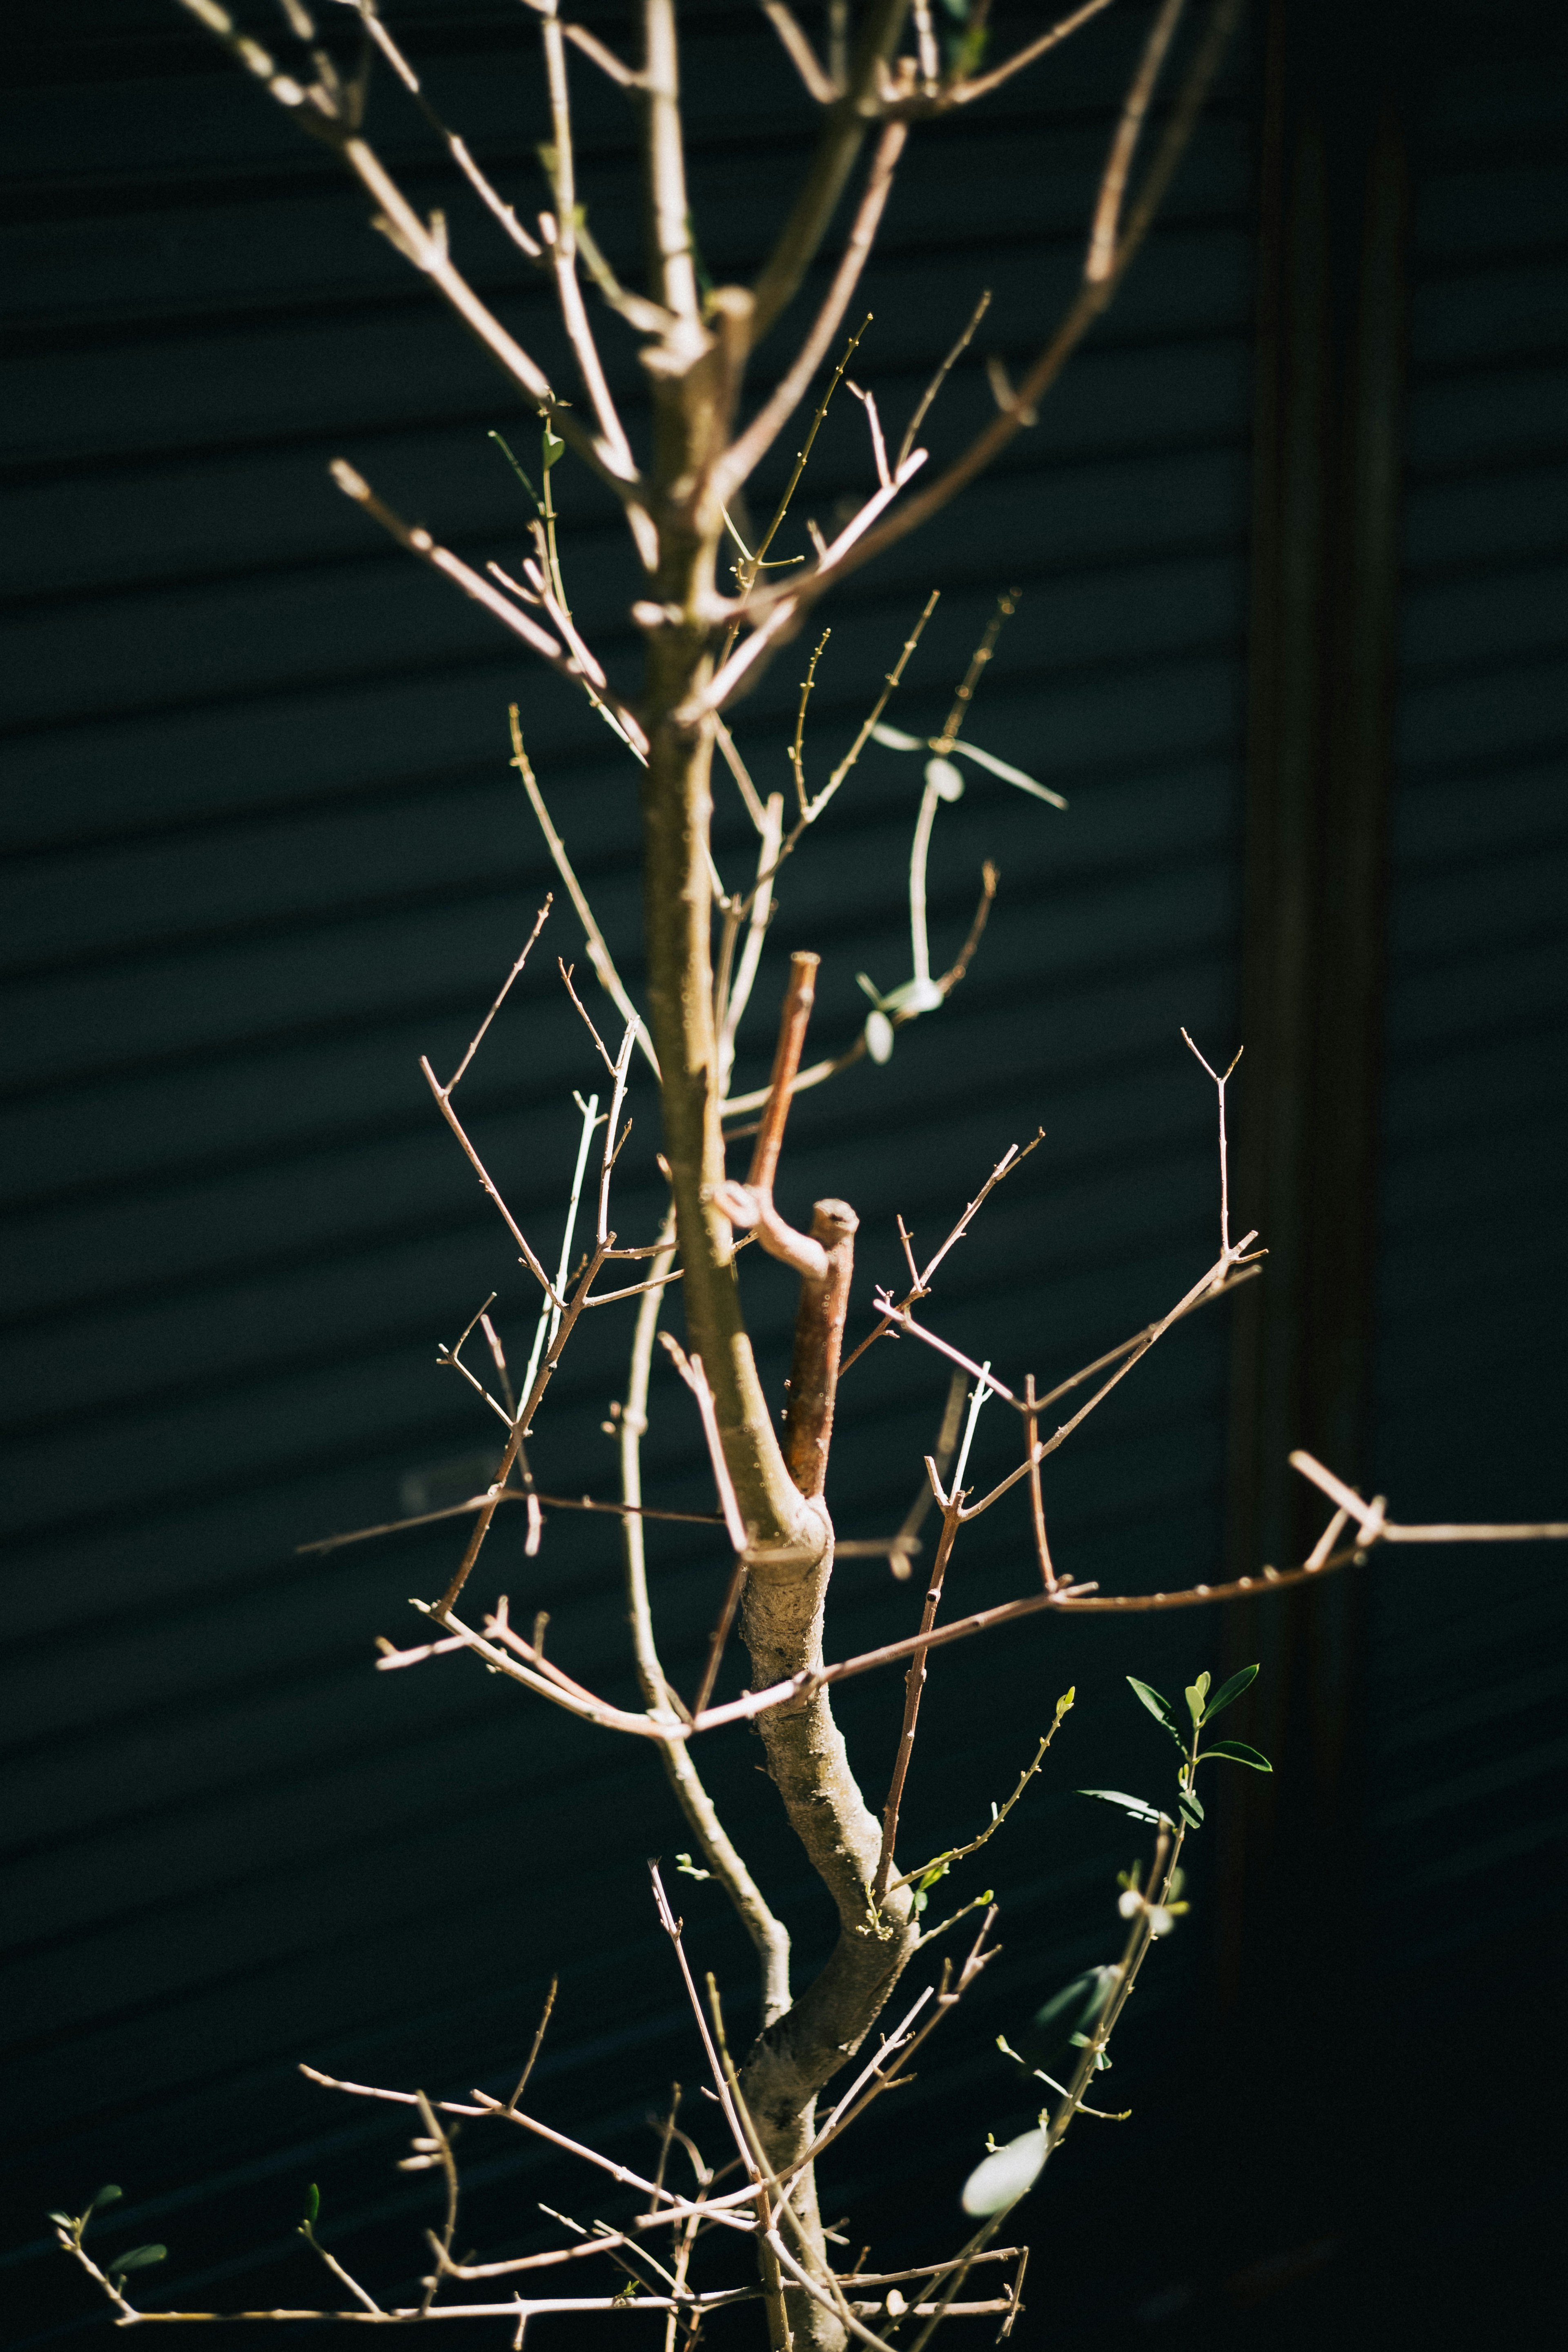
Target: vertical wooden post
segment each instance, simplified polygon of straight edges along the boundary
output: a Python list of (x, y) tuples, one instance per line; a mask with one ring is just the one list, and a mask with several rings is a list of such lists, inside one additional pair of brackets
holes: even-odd
[[(1246, 815), (1241, 1036), (1233, 1190), (1241, 1225), (1258, 1227), (1269, 1253), (1263, 1279), (1237, 1302), (1233, 1361), (1229, 1547), (1235, 1572), (1300, 1560), (1322, 1516), (1287, 1464), (1290, 1447), (1304, 1444), (1353, 1482), (1366, 1476), (1373, 1332), (1386, 843), (1392, 796), (1405, 327), (1408, 100), (1420, 36), (1407, 0), (1271, 0), (1263, 29), (1249, 729)], [(1231, 1629), (1236, 1656), (1264, 1663), (1248, 1736), (1275, 1758), (1275, 1779), (1228, 1793), (1222, 1843), (1220, 1995), (1237, 2065), (1276, 2071), (1295, 2136), (1279, 2151), (1308, 2207), (1337, 2194), (1321, 2162), (1333, 2124), (1310, 2079), (1352, 2003), (1361, 1795), (1354, 1759), (1358, 1586), (1349, 1577), (1257, 1607)]]

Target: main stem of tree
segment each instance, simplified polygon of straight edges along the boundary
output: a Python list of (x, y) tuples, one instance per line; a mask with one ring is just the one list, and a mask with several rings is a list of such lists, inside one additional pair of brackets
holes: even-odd
[[(648, 1014), (660, 1063), (664, 1143), (674, 1195), (689, 1339), (713, 1389), (724, 1454), (752, 1548), (789, 1556), (750, 1567), (741, 1622), (758, 1688), (821, 1661), (824, 1607), (834, 1552), (826, 1505), (803, 1497), (789, 1475), (742, 1317), (729, 1223), (709, 1194), (724, 1171), (710, 961), (710, 734), (675, 720), (710, 672), (709, 611), (718, 533), (691, 527), (668, 506), (659, 520), (662, 558), (654, 594), (669, 618), (650, 635), (642, 714), (650, 746), (643, 792)], [(760, 1719), (767, 1765), (792, 1823), (839, 1912), (838, 1941), (820, 1975), (756, 2041), (742, 2067), (742, 2086), (764, 2151), (775, 2168), (796, 2162), (814, 2135), (816, 2096), (870, 2031), (915, 1944), (908, 1889), (878, 1909), (871, 1896), (880, 1831), (858, 1786), (826, 1692)], [(783, 2225), (796, 2259), (819, 2276), (829, 2271), (811, 2168), (798, 2181)], [(801, 2352), (841, 2352), (848, 2337), (840, 2319), (803, 2290), (790, 2287), (784, 2297), (793, 2340)], [(678, 395), (663, 402), (661, 457), (690, 459), (692, 424), (704, 425)], [(691, 475), (677, 464), (665, 478)]]

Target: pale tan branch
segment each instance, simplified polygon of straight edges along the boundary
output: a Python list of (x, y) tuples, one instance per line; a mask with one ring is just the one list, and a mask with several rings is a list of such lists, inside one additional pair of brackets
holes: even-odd
[(882, 76), (901, 35), (910, 0), (872, 0), (862, 15), (843, 90), (825, 115), (814, 159), (773, 252), (754, 285), (753, 341), (759, 341), (797, 291), (826, 230), (869, 126), (880, 110)]
[(837, 85), (822, 65), (810, 40), (784, 0), (760, 0), (761, 5), (811, 97), (820, 105), (831, 104), (839, 94)]
[(1104, 171), (1092, 224), (1084, 273), (1088, 283), (1098, 283), (1109, 277), (1115, 265), (1120, 218), (1131, 164), (1164, 59), (1185, 6), (1185, 0), (1165, 0), (1151, 32), (1137, 74), (1127, 94)]
[(771, 1194), (795, 1078), (815, 999), (815, 978), (821, 959), (814, 952), (795, 952), (791, 959), (790, 975), (781, 1012), (780, 1025), (767, 1102), (753, 1150), (747, 1182), (754, 1190)]
[[(510, 1487), (500, 1494), (485, 1493), (433, 1511), (405, 1517), (394, 1521), (306, 1542), (295, 1547), (300, 1554), (326, 1553), (345, 1546), (469, 1515), (495, 1502), (526, 1502), (527, 1495)], [(546, 1508), (621, 1517), (635, 1511), (636, 1516), (679, 1523), (718, 1527), (725, 1524), (720, 1514), (668, 1510), (654, 1507), (597, 1500), (585, 1496), (572, 1497), (536, 1492), (533, 1499)]]
[(575, 24), (567, 24), (561, 26), (564, 36), (621, 88), (636, 89), (642, 87), (641, 77), (585, 27)]
[(587, 953), (602, 987), (626, 1020), (636, 1026), (639, 1046), (656, 1078), (659, 1076), (658, 1061), (647, 1029), (619, 977), (606, 944), (574, 869), (563, 843), (552, 820), (522, 743), (518, 708), (515, 703), (508, 707), (513, 756), (510, 763), (518, 769), (554, 864), (583, 926)]
[(760, 411), (722, 457), (715, 472), (715, 495), (728, 505), (799, 404), (840, 323), (875, 241), (908, 133), (906, 125), (891, 122), (884, 127), (840, 261), (816, 316), (792, 364)]
[(674, 714), (677, 724), (694, 727), (723, 703), (766, 649), (795, 619), (803, 600), (818, 592), (833, 577), (876, 520), (925, 463), (929, 453), (922, 449), (914, 451), (887, 487), (879, 489), (832, 541), (823, 547), (814, 569), (804, 576), (798, 589), (787, 592), (703, 688), (689, 698)]
[(668, 1332), (658, 1335), (661, 1342), (697, 1403), (725, 1525), (734, 1551), (743, 1557), (748, 1548), (748, 1535), (723, 1450), (713, 1393), (699, 1355), (689, 1357)]
[(422, 526), (411, 526), (377, 497), (357, 471), (343, 459), (334, 459), (329, 470), (338, 488), (372, 516), (398, 543), (452, 582), (463, 593), (485, 608), (551, 667), (613, 714), (619, 731), (640, 758), (647, 758), (647, 738), (635, 714), (590, 672), (598, 666), (563, 647), (510, 599), (439, 543)]
[[(906, 1311), (928, 1293), (933, 1276), (944, 1258), (966, 1234), (971, 1223), (993, 1191), (1031, 1154), (1044, 1139), (1045, 1130), (1040, 1129), (1026, 1147), (1010, 1146), (973, 1199), (967, 1205), (923, 1270), (917, 1272), (911, 1257), (910, 1262), (913, 1286), (900, 1304), (900, 1311)], [(961, 979), (984, 925), (984, 919), (994, 894), (994, 869), (987, 867), (988, 887), (970, 938), (958, 964), (943, 981)], [(866, 1338), (845, 1361), (845, 1371), (878, 1339), (885, 1336), (888, 1327), (885, 1321)]]
[(1085, 0), (1084, 4), (991, 71), (959, 83), (942, 93), (943, 106), (963, 106), (988, 95), (1063, 41), (1110, 5), (1112, 0)]
[(441, 1087), (426, 1056), (421, 1056), (419, 1065), (439, 1108), (474, 1169), (485, 1192), (490, 1196), (523, 1256), (524, 1262), (542, 1286), (552, 1307), (561, 1309), (565, 1305), (506, 1204), (452, 1108), (447, 1089)]
[(673, 0), (642, 0), (645, 47), (641, 81), (645, 116), (643, 133), (655, 294), (668, 310), (690, 329), (698, 326), (700, 315), (692, 251), (679, 104), (679, 52)]
[(452, 1076), (447, 1083), (444, 1092), (449, 1097), (462, 1078), (513, 983), (522, 971), (531, 950), (541, 933), (552, 904), (552, 894), (547, 893), (531, 931), (519, 957), (507, 976)]
[[(921, 425), (942, 389), (948, 375), (972, 340), (992, 300), (990, 289), (982, 292), (968, 322), (940, 364), (924, 392), (910, 419), (900, 446), (895, 464), (901, 464), (913, 446)], [(1101, 5), (1108, 5), (1108, 0), (1101, 0)]]
[(449, 129), (427, 100), (417, 74), (389, 33), (374, 0), (348, 0), (370, 37), (417, 105), (426, 122), (445, 143), (455, 163), (508, 237), (532, 260), (542, 258), (542, 247), (519, 222), (513, 206), (505, 203), (474, 160), (465, 142)]
[[(858, 569), (935, 514), (992, 464), (1031, 419), (1039, 403), (1099, 316), (1108, 307), (1140, 247), (1186, 148), (1239, 15), (1241, 0), (1215, 0), (1209, 21), (1138, 198), (1130, 211), (1111, 269), (1103, 279), (1083, 285), (1019, 385), (1015, 406), (988, 425), (937, 478), (878, 528), (867, 533), (839, 568), (839, 577)], [(803, 583), (801, 602), (813, 602), (820, 588)]]
[[(623, 1527), (630, 1622), (639, 1679), (649, 1715), (667, 1716), (679, 1706), (659, 1657), (653, 1622), (641, 1529), (642, 1493), (641, 1440), (646, 1430), (649, 1381), (660, 1300), (657, 1291), (646, 1298), (638, 1315), (630, 1359), (626, 1396), (618, 1423), (621, 1473), (626, 1514)], [(763, 2023), (768, 2026), (790, 2006), (790, 1940), (727, 1832), (685, 1743), (666, 1740), (661, 1747), (661, 1762), (710, 1870), (724, 1888), (757, 1952), (761, 1965)], [(667, 1223), (661, 1265), (668, 1265), (674, 1254), (673, 1218)]]

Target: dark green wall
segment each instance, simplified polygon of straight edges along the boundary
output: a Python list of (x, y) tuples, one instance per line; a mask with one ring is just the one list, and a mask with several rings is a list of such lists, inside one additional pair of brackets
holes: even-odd
[[(456, 2090), (511, 2079), (545, 1981), (563, 1979), (541, 2109), (636, 2159), (643, 2115), (697, 2061), (647, 1904), (643, 1857), (686, 1843), (651, 1760), (543, 1716), (455, 1663), (378, 1677), (371, 1639), (406, 1638), (453, 1557), (445, 1535), (310, 1559), (298, 1542), (397, 1510), (402, 1483), (488, 1438), (433, 1358), (492, 1287), (515, 1355), (530, 1301), (500, 1229), (433, 1116), (416, 1058), (449, 1065), (552, 877), (506, 763), (505, 704), (521, 699), (532, 756), (618, 954), (636, 971), (635, 796), (565, 688), (526, 668), (482, 617), (390, 551), (329, 488), (339, 453), (474, 559), (516, 559), (526, 518), (486, 429), (523, 432), (502, 387), (368, 229), (329, 160), (169, 8), (129, 1), (26, 12), (9, 79), (6, 671), (8, 2237), (20, 2257), (0, 2275), (26, 2341), (71, 2326), (88, 2308), (73, 2280), (33, 2252), (43, 2207), (123, 2181), (137, 2235), (166, 2239), (170, 2298), (314, 2292), (288, 2250), (302, 2183), (322, 2183), (339, 2244), (397, 2276), (428, 2203), (393, 2129), (302, 2084), (301, 2057), (328, 2070)], [(956, 1341), (1046, 1381), (1157, 1312), (1212, 1246), (1212, 1105), (1175, 1033), (1228, 1050), (1238, 1021), (1252, 539), (1250, 475), (1264, 38), (1256, 27), (1111, 317), (1008, 464), (921, 541), (855, 582), (834, 623), (812, 726), (826, 761), (933, 584), (945, 592), (900, 714), (931, 725), (1000, 586), (1026, 591), (984, 688), (975, 740), (1066, 792), (1066, 815), (976, 785), (944, 816), (931, 870), (940, 943), (956, 945), (982, 857), (1002, 867), (986, 947), (963, 992), (871, 1070), (801, 1104), (785, 1199), (845, 1192), (860, 1208), (861, 1318), (895, 1263), (894, 1213), (933, 1234), (1009, 1140), (1047, 1139), (961, 1250), (941, 1299)], [(1562, 60), (1547, 17), (1445, 12), (1423, 42), (1412, 100), (1396, 764), (1392, 804), (1370, 1462), (1405, 1516), (1563, 1510), (1563, 637)], [(1403, 1556), (1369, 1572), (1342, 1632), (1357, 1862), (1333, 1934), (1356, 1964), (1324, 2022), (1319, 2072), (1342, 2070), (1341, 2166), (1260, 2185), (1260, 2148), (1290, 2164), (1268, 2097), (1290, 2020), (1249, 2042), (1222, 2129), (1193, 2124), (1240, 2047), (1212, 1936), (1218, 1894), (1163, 1954), (1117, 2081), (1141, 2107), (1041, 2207), (1041, 2286), (1020, 2340), (1141, 2340), (1268, 2322), (1271, 2344), (1394, 2289), (1481, 2273), (1546, 2177), (1520, 2158), (1492, 2013), (1502, 1979), (1535, 2019), (1562, 1820), (1561, 1563), (1541, 1555)], [(991, 1871), (1008, 1948), (906, 2109), (824, 2189), (889, 2245), (948, 2229), (952, 2193), (1015, 2095), (990, 2040), (1068, 1972), (1102, 1956), (1110, 1873), (1129, 1857), (1079, 1783), (1123, 1782), (1158, 1759), (1125, 1671), (1165, 1676), (1215, 1660), (1227, 1635), (1203, 1617), (1038, 1627), (956, 1658), (933, 1680), (919, 1837), (960, 1836), (1004, 1792), (1059, 1690), (1076, 1680), (1061, 1766)], [(981, 285), (995, 292), (981, 342), (1017, 359), (1075, 268), (1110, 107), (1141, 17), (1115, 13), (988, 111), (929, 136), (898, 195), (870, 282), (864, 379), (900, 422)], [(1082, 1576), (1147, 1588), (1205, 1575), (1225, 1539), (1228, 1335), (1223, 1309), (1182, 1332), (1063, 1456), (1047, 1492), (1058, 1552)], [(816, 1035), (846, 1041), (858, 1025), (857, 970), (896, 977), (914, 763), (872, 754), (800, 860), (763, 969), (771, 1000), (789, 949), (825, 958)], [(752, 263), (806, 121), (766, 29), (741, 6), (690, 7), (698, 234), (715, 275)], [(581, 948), (559, 909), (537, 965), (467, 1085), (480, 1147), (552, 1251), (582, 1086), (592, 1084), (552, 955)], [(543, 129), (526, 23), (500, 0), (395, 10), (438, 102), (510, 190)], [(607, 1688), (630, 1689), (609, 1531), (552, 1519), (540, 1560), (503, 1524), (486, 1564), (569, 1664)], [(837, 1464), (841, 1528), (876, 1534), (901, 1512), (944, 1383), (887, 1348), (846, 1389)], [(535, 1457), (542, 1483), (607, 1491), (614, 1455), (599, 1431), (626, 1328), (595, 1328), (564, 1375)], [(827, 1930), (739, 1736), (710, 1760), (743, 1842), (797, 1921), (808, 1961)], [(584, 625), (628, 680), (635, 649), (612, 520), (559, 474)], [(701, 1542), (654, 1548), (672, 1666), (689, 1684), (725, 1559)], [(469, 2227), (513, 2242), (532, 2199), (570, 2194), (553, 2166), (476, 2146)], [(504, 248), (454, 205), (460, 258), (549, 363), (547, 309)], [(1479, 2048), (1492, 2205), (1426, 2169)], [(631, 184), (619, 104), (580, 78), (591, 219), (610, 223)], [(909, 1593), (878, 1562), (845, 1564), (833, 1648), (907, 1629)], [(674, 1504), (705, 1507), (684, 1401), (672, 1379), (648, 1447), (650, 1485)], [(743, 2020), (749, 1966), (711, 1890), (688, 1886), (692, 1937)], [(1021, 1520), (986, 1522), (965, 1570), (964, 1599), (1001, 1598), (1027, 1574)], [(743, 711), (740, 735), (769, 785), (799, 665), (792, 650)], [(416, 120), (379, 91), (376, 135), (426, 205), (447, 200)], [(805, 507), (826, 516), (867, 472), (857, 417), (831, 421)], [(869, 1678), (846, 1693), (843, 1718), (876, 1783), (899, 1695)], [(657, 1212), (655, 1105), (639, 1094), (622, 1214), (647, 1231)], [(749, 1277), (770, 1377), (782, 1371), (788, 1284)], [(977, 370), (961, 376), (932, 428), (939, 452), (984, 409)]]

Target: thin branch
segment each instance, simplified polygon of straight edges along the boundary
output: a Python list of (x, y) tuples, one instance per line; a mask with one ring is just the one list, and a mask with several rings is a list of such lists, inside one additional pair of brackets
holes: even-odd
[(1022, 592), (1015, 587), (998, 595), (996, 607), (954, 695), (953, 702), (938, 737), (933, 740), (932, 748), (941, 757), (949, 754), (957, 743), (971, 708), (974, 693), (992, 657), (1003, 626), (1015, 613)]
[(907, 125), (892, 121), (884, 126), (840, 261), (816, 318), (791, 366), (756, 415), (721, 459), (714, 473), (715, 494), (728, 506), (800, 403), (839, 325), (875, 242), (900, 156), (909, 135)]
[(681, 1378), (696, 1399), (723, 1518), (732, 1547), (738, 1555), (746, 1554), (748, 1538), (724, 1453), (719, 1430), (712, 1390), (698, 1356), (689, 1357), (670, 1333), (660, 1333), (659, 1338)]
[[(299, 1554), (325, 1553), (353, 1544), (471, 1514), (494, 1502), (526, 1502), (526, 1494), (508, 1487), (498, 1496), (493, 1492), (472, 1496), (454, 1505), (357, 1530), (310, 1540), (295, 1547)], [(721, 1514), (676, 1511), (653, 1507), (546, 1494), (535, 1491), (535, 1498), (543, 1507), (621, 1517), (632, 1513), (638, 1517), (690, 1525), (723, 1526)]]
[(839, 95), (837, 84), (820, 63), (813, 46), (784, 0), (759, 0), (762, 6), (811, 97), (819, 104), (828, 105)]
[[(855, 164), (865, 134), (879, 106), (881, 78), (900, 37), (910, 0), (871, 0), (861, 15), (853, 55), (842, 78), (843, 92), (825, 116), (812, 163), (770, 257), (754, 284), (753, 341), (760, 341), (798, 289), (826, 230)], [(835, 59), (829, 58), (835, 80), (841, 79)]]
[[(991, 465), (1027, 422), (1075, 350), (1112, 299), (1142, 244), (1189, 142), (1239, 15), (1241, 0), (1215, 0), (1209, 21), (1138, 197), (1129, 214), (1110, 271), (1103, 279), (1082, 286), (1020, 384), (1014, 407), (984, 427), (933, 482), (860, 541), (852, 556), (840, 563), (838, 577), (858, 569), (926, 520)], [(813, 602), (822, 590), (812, 582), (801, 583), (800, 603)]]
[(790, 975), (781, 1011), (779, 1031), (767, 1099), (755, 1143), (747, 1181), (752, 1191), (771, 1195), (795, 1077), (815, 999), (815, 977), (821, 959), (813, 952), (795, 952), (791, 959)]
[[(883, 1810), (881, 1843), (871, 1892), (873, 1903), (879, 1906), (889, 1894), (900, 1810), (917, 1731), (921, 1696), (926, 1677), (926, 1652), (916, 1643), (907, 1674), (904, 1714), (890, 1781)], [(944, 1506), (943, 1525), (928, 1591), (923, 1602), (921, 1632), (923, 1636), (933, 1628), (945, 1581), (945, 1576), (960, 1525), (959, 1494), (956, 1485)]]
[(674, 714), (677, 724), (696, 725), (721, 707), (770, 645), (775, 643), (796, 616), (803, 600), (820, 592), (880, 514), (926, 461), (928, 452), (917, 449), (899, 470), (892, 482), (868, 500), (835, 540), (823, 547), (814, 569), (803, 577), (801, 587), (773, 604), (748, 639), (735, 650), (710, 681), (689, 698)]
[(649, 231), (656, 296), (675, 317), (693, 329), (700, 321), (700, 307), (693, 259), (679, 105), (679, 52), (673, 0), (641, 0), (645, 45), (641, 81), (644, 101), (643, 149), (648, 192)]
[(1223, 1076), (1211, 1066), (1183, 1026), (1181, 1034), (1194, 1056), (1215, 1083), (1218, 1105), (1218, 1141), (1220, 1188), (1220, 1220), (1222, 1250), (1228, 1250), (1228, 1162), (1226, 1110), (1226, 1087), (1245, 1049), (1238, 1047)]
[(1135, 79), (1128, 92), (1102, 178), (1090, 234), (1084, 274), (1089, 284), (1098, 283), (1109, 277), (1115, 265), (1119, 226), (1131, 166), (1165, 57), (1184, 9), (1186, 0), (1165, 0), (1150, 35)]
[[(985, 289), (982, 293), (967, 324), (933, 374), (913, 413), (899, 447), (895, 465), (901, 465), (912, 448), (921, 425), (942, 389), (948, 375), (972, 340), (992, 300), (991, 289)], [(1109, 0), (1100, 0), (1100, 5), (1109, 5)]]
[(377, 497), (355, 468), (341, 458), (333, 460), (329, 470), (338, 488), (372, 516), (398, 543), (455, 583), (469, 598), (481, 604), (559, 674), (569, 680), (615, 720), (616, 730), (638, 757), (647, 760), (647, 738), (636, 715), (593, 676), (576, 653), (565, 650), (515, 604), (433, 538), (423, 527), (412, 526)]
[(529, 2053), (517, 2084), (507, 2104), (508, 2113), (514, 2111), (530, 2077), (541, 2051), (558, 1990), (558, 1978), (552, 1974)]
[(1062, 42), (1111, 4), (1111, 0), (1086, 0), (1083, 5), (987, 74), (963, 81), (943, 93), (943, 103), (952, 106), (965, 105), (987, 95)]
[(517, 704), (508, 705), (513, 755), (511, 763), (520, 773), (552, 856), (584, 929), (587, 954), (601, 985), (625, 1020), (636, 1025), (639, 1045), (656, 1078), (660, 1075), (658, 1060), (649, 1034), (619, 977), (605, 940), (568, 856), (563, 840), (553, 825), (522, 742)]
[(523, 1260), (544, 1290), (550, 1304), (560, 1308), (563, 1303), (538, 1258), (499, 1192), (450, 1105), (447, 1089), (442, 1088), (426, 1056), (421, 1056), (419, 1065), (441, 1112), (477, 1173), (482, 1186), (496, 1205), (511, 1235), (522, 1253)]
[[(659, 1309), (659, 1293), (652, 1292), (639, 1310), (631, 1353), (626, 1398), (619, 1419), (619, 1446), (625, 1515), (623, 1528), (630, 1622), (639, 1680), (649, 1714), (668, 1717), (677, 1705), (656, 1645), (642, 1533), (642, 1439), (646, 1431), (649, 1381)], [(763, 2024), (770, 2025), (790, 2007), (790, 1937), (772, 1911), (723, 1825), (685, 1743), (665, 1741), (660, 1755), (675, 1793), (710, 1870), (724, 1888), (757, 1952), (761, 1965)], [(673, 1220), (666, 1224), (661, 1267), (674, 1260)]]
[[(770, 521), (754, 555), (746, 550), (729, 520), (727, 504), (723, 509), (731, 534), (741, 550), (742, 562), (733, 569), (742, 606), (762, 571), (772, 567), (766, 562), (767, 551), (782, 526), (834, 395), (858, 345), (873, 320), (869, 312), (847, 341), (845, 350), (820, 398)], [(741, 614), (735, 614), (720, 653), (718, 667), (722, 667), (731, 654), (741, 624)]]
[(532, 260), (542, 258), (542, 247), (521, 224), (512, 206), (505, 203), (475, 162), (465, 142), (449, 129), (428, 102), (417, 75), (388, 31), (374, 0), (346, 0), (360, 19), (367, 34), (416, 103), (424, 119), (446, 145), (455, 163), (508, 237)]
[[(721, 1101), (732, 1073), (739, 1026), (754, 987), (763, 945), (773, 913), (774, 876), (778, 865), (783, 829), (783, 794), (771, 793), (764, 810), (759, 850), (757, 879), (752, 894), (745, 944), (732, 979), (721, 971), (722, 991), (716, 998), (718, 1026), (718, 1090)], [(725, 945), (731, 954), (742, 910), (731, 904), (725, 919)]]
[(915, 1885), (937, 1871), (942, 1871), (979, 1850), (994, 1835), (1020, 1799), (1030, 1780), (1037, 1774), (1067, 1710), (1059, 1708), (1049, 1730), (1040, 1738), (1035, 1757), (1022, 1773), (1014, 1790), (1000, 1807), (994, 1807), (991, 1821), (977, 1836), (957, 1848), (946, 1850), (918, 1869), (890, 1881), (886, 1891), (891, 1893), (905, 1885)]
[(641, 78), (584, 26), (568, 23), (561, 27), (565, 37), (620, 87), (633, 89), (641, 88)]

